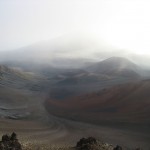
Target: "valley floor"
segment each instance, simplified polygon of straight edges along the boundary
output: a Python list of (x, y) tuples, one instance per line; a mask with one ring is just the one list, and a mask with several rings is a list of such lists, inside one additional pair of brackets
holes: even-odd
[(137, 132), (124, 129), (118, 129), (109, 127), (99, 126), (82, 123), (67, 120), (59, 118), (52, 116), (50, 116), (50, 120), (47, 124), (41, 121), (31, 121), (4, 119), (0, 119), (0, 136), (7, 133), (8, 134), (12, 134), (10, 133), (15, 132), (17, 133), (21, 143), (25, 143), (26, 144), (31, 143), (40, 145), (45, 144), (55, 145), (60, 146), (75, 146), (77, 141), (81, 138), (84, 137), (92, 136), (98, 139), (111, 144), (115, 145), (119, 144), (119, 145), (132, 148), (141, 147), (144, 149), (150, 149), (150, 142), (149, 144), (150, 135), (147, 133)]

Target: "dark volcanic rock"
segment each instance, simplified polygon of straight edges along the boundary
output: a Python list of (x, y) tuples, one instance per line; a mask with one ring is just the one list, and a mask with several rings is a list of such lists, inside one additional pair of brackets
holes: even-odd
[(84, 138), (80, 139), (79, 143), (78, 141), (76, 147), (85, 147), (83, 146), (88, 145), (97, 144), (97, 142), (95, 138), (91, 137), (88, 138)]
[(2, 136), (2, 140), (0, 142), (0, 150), (22, 150), (21, 144), (19, 142), (17, 138), (17, 137), (16, 133), (13, 132), (11, 136), (7, 135), (7, 134)]
[(122, 147), (118, 145), (112, 150), (122, 150)]
[(76, 147), (76, 149), (83, 150), (113, 150), (114, 149), (112, 145), (105, 143), (99, 141), (92, 137), (88, 137), (90, 138), (83, 138), (78, 141)]

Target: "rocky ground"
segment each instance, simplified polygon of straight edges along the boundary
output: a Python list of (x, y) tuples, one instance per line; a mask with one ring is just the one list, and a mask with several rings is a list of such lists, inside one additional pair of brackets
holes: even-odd
[[(78, 141), (77, 142), (75, 146), (67, 146), (63, 147), (51, 146), (49, 144), (47, 145), (38, 145), (38, 143), (35, 145), (31, 143), (26, 144), (22, 143), (20, 143), (17, 137), (17, 134), (13, 132), (11, 135), (6, 135), (8, 134), (2, 135), (2, 138), (0, 142), (0, 150), (36, 150), (34, 149), (39, 150), (128, 150), (126, 149), (128, 148), (117, 145), (115, 146), (111, 144), (110, 144), (100, 141), (93, 137), (83, 138), (82, 138)], [(137, 148), (134, 150), (139, 150), (142, 148)]]

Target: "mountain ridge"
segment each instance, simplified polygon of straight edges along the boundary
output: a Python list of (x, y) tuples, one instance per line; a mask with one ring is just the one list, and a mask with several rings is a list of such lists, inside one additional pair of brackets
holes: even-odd
[(88, 71), (100, 73), (105, 74), (110, 74), (115, 75), (115, 74), (117, 75), (122, 74), (128, 71), (129, 75), (127, 76), (136, 75), (138, 76), (138, 73), (140, 69), (140, 67), (128, 59), (127, 58), (119, 57), (111, 57), (109, 58), (108, 58), (104, 60), (94, 64), (86, 68)]

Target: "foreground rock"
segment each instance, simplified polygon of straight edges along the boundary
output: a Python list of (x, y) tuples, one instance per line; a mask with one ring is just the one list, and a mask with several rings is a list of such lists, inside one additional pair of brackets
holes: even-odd
[[(116, 149), (118, 148), (115, 149), (112, 145), (105, 143), (99, 141), (92, 137), (88, 137), (90, 138), (83, 138), (78, 141), (76, 145), (76, 149), (83, 150), (123, 150), (121, 149)], [(120, 145), (119, 148), (121, 148)]]
[(7, 135), (7, 134), (2, 136), (2, 140), (0, 142), (0, 150), (22, 150), (21, 144), (19, 142), (17, 138), (17, 137), (16, 133), (12, 133), (11, 136)]
[(141, 148), (137, 148), (133, 149), (125, 147), (119, 146), (121, 145), (116, 145), (116, 146), (106, 143), (103, 142), (98, 140), (93, 137), (89, 137), (87, 138), (83, 138), (78, 141), (75, 147), (76, 150), (142, 150)]
[[(83, 138), (78, 141), (75, 147), (68, 147), (70, 146), (64, 147), (58, 147), (56, 144), (56, 147), (54, 147), (50, 145), (46, 144), (47, 145), (40, 145), (37, 143), (34, 145), (33, 143), (23, 144), (23, 147), (22, 147), (17, 138), (17, 137), (16, 133), (12, 133), (11, 136), (7, 135), (7, 134), (2, 136), (2, 140), (0, 142), (0, 150), (134, 150), (130, 148), (119, 146), (120, 145), (114, 146), (110, 144), (106, 143), (105, 143), (96, 139), (93, 137)], [(143, 150), (140, 148), (136, 148), (135, 150)]]

